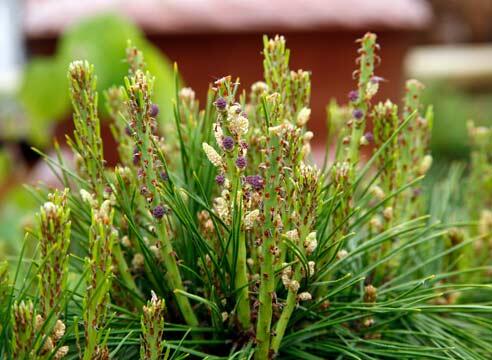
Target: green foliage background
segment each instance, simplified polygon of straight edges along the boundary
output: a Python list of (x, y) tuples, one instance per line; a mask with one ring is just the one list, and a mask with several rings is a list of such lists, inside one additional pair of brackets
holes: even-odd
[[(76, 59), (87, 59), (96, 66), (97, 89), (100, 94), (113, 85), (123, 85), (123, 79), (127, 72), (127, 65), (125, 61), (125, 50), (129, 41), (145, 51), (147, 68), (156, 76), (154, 101), (160, 106), (161, 112), (160, 121), (168, 121), (172, 116), (171, 100), (174, 93), (173, 72), (170, 61), (154, 46), (146, 39), (142, 31), (127, 19), (111, 14), (103, 14), (83, 21), (68, 29), (61, 35), (54, 56), (34, 57), (26, 65), (18, 97), (26, 116), (27, 124), (16, 136), (26, 138), (31, 145), (44, 148), (52, 145), (52, 129), (55, 124), (71, 115), (71, 104), (67, 90), (68, 82), (66, 71), (70, 62)], [(24, 214), (33, 214), (35, 202), (25, 190), (22, 184), (18, 184), (0, 201), (0, 260), (9, 255), (18, 254), (22, 245), (22, 226), (30, 221), (30, 217)], [(14, 165), (7, 152), (0, 150), (0, 186), (6, 180)], [(99, 98), (99, 112), (103, 120), (108, 116), (103, 99)]]
[[(86, 59), (96, 66), (97, 72), (97, 90), (101, 92), (113, 85), (123, 85), (122, 80), (127, 70), (125, 59), (125, 49), (129, 40), (145, 52), (147, 67), (156, 77), (155, 92), (155, 100), (161, 107), (163, 114), (162, 119), (169, 119), (172, 114), (171, 97), (173, 92), (172, 73), (172, 67), (169, 61), (157, 48), (147, 41), (142, 31), (126, 19), (113, 15), (106, 14), (85, 20), (68, 29), (60, 39), (54, 57), (35, 57), (27, 64), (19, 95), (21, 101), (30, 120), (30, 125), (28, 137), (32, 143), (38, 146), (48, 145), (51, 140), (51, 136), (47, 136), (47, 130), (58, 120), (62, 119), (70, 113), (70, 101), (67, 91), (68, 81), (66, 77), (66, 70), (70, 62), (76, 59)], [(103, 102), (99, 100), (99, 107), (103, 119), (106, 114)]]

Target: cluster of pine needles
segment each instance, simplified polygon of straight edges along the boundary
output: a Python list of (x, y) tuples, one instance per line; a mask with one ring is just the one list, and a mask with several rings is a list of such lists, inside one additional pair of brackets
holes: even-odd
[(174, 119), (162, 119), (153, 98), (154, 77), (145, 70), (144, 55), (130, 44), (126, 54), (129, 69), (124, 86), (110, 88), (104, 93), (120, 163), (111, 169), (104, 160), (94, 68), (86, 61), (73, 61), (68, 72), (73, 109), (74, 132), (66, 141), (75, 156), (68, 162), (55, 142), (56, 157), (42, 155), (62, 185), (57, 189), (40, 186), (29, 190), (41, 202), (35, 225), (26, 234), (25, 246), (18, 260), (0, 265), (0, 359), (257, 359), (488, 359), (492, 358), (492, 129), (468, 124), (473, 153), (469, 167), (453, 165), (442, 180), (424, 179), (432, 164), (429, 145), (434, 110), (420, 104), (424, 86), (416, 80), (407, 81), (401, 107), (389, 100), (378, 103), (373, 100), (384, 80), (376, 74), (379, 48), (374, 33), (360, 38), (354, 90), (349, 93), (347, 104), (330, 103), (327, 108), (329, 129), (325, 160), (320, 167), (313, 163), (310, 143), (314, 134), (306, 129), (310, 116), (310, 72), (289, 70), (289, 54), (284, 37), (263, 38), (264, 80), (254, 84), (249, 91), (241, 89), (239, 81), (227, 75), (211, 84), (202, 110), (192, 88), (181, 88), (176, 69)]

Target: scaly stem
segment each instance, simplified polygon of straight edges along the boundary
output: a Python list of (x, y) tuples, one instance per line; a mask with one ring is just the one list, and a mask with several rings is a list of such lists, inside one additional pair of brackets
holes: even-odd
[(348, 156), (348, 161), (355, 166), (359, 163), (360, 153), (360, 140), (364, 132), (366, 122), (369, 108), (370, 100), (374, 95), (377, 90), (377, 80), (373, 79), (375, 60), (375, 49), (377, 48), (376, 39), (376, 35), (368, 32), (360, 41), (362, 46), (359, 50), (360, 56), (358, 60), (360, 67), (357, 72), (358, 76), (358, 98), (355, 104), (355, 111), (360, 114), (357, 116), (353, 115), (352, 124), (352, 131)]
[[(292, 314), (295, 308), (297, 301), (297, 291), (293, 291), (293, 290), (289, 288), (286, 303), (283, 308), (282, 313), (276, 325), (275, 332), (275, 336), (273, 337), (271, 347), (275, 354), (279, 349), (289, 321)], [(299, 266), (297, 266), (296, 271), (293, 277), (293, 280), (300, 281), (301, 277), (300, 275)]]
[(136, 285), (134, 279), (130, 273), (128, 266), (122, 252), (120, 244), (116, 244), (113, 248), (113, 255), (116, 262), (118, 268), (118, 272), (123, 284), (137, 295), (142, 296), (141, 292)]
[(251, 326), (250, 315), (249, 296), (248, 281), (246, 261), (246, 245), (245, 232), (241, 230), (239, 237), (238, 251), (236, 268), (235, 285), (238, 292), (237, 297), (237, 309), (238, 317), (239, 321), (244, 329), (248, 329)]
[(274, 290), (275, 279), (274, 279), (273, 256), (270, 251), (270, 249), (273, 245), (273, 236), (271, 235), (266, 237), (263, 246), (263, 260), (261, 266), (261, 278), (259, 300), (259, 306), (257, 328), (256, 338), (258, 343), (255, 353), (255, 360), (263, 360), (268, 359), (270, 340), (270, 336), (272, 313), (272, 298)]
[[(174, 253), (172, 245), (168, 236), (164, 222), (160, 222), (157, 227), (159, 236), (162, 246), (163, 261), (167, 271), (167, 276), (173, 291), (177, 289), (180, 290), (185, 291)], [(177, 303), (183, 317), (188, 325), (193, 326), (198, 326), (198, 321), (189, 302), (188, 298), (179, 295), (175, 295)]]
[[(272, 250), (275, 246), (274, 236), (278, 236), (278, 231), (274, 225), (275, 210), (276, 204), (275, 188), (276, 184), (271, 181), (264, 192), (271, 194), (267, 199), (265, 203), (265, 221), (262, 236), (263, 240), (262, 249), (262, 258), (260, 270), (259, 306), (258, 315), (256, 337), (258, 344), (255, 353), (255, 359), (260, 360), (268, 359), (270, 347), (270, 338), (272, 314), (272, 298), (274, 294), (275, 286), (274, 257)], [(271, 174), (277, 173), (278, 165), (276, 161), (272, 161)], [(278, 149), (278, 141), (274, 140), (273, 149)], [(276, 150), (272, 155), (273, 160), (277, 155)]]

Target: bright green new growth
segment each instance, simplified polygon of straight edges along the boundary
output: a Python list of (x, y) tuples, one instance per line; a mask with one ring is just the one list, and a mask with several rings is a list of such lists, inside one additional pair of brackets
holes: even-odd
[(477, 126), (471, 121), (468, 124), (468, 130), (471, 141), (472, 148), (471, 155), (471, 171), (468, 185), (468, 189), (470, 212), (473, 218), (479, 220), (477, 232), (474, 232), (482, 237), (475, 244), (475, 254), (478, 264), (488, 264), (490, 258), (492, 254), (492, 152), (492, 128)]
[(52, 311), (57, 317), (60, 312), (60, 304), (59, 302), (62, 297), (62, 292), (66, 290), (67, 286), (67, 278), (69, 270), (68, 265), (68, 253), (70, 242), (70, 230), (71, 226), (70, 217), (70, 210), (67, 205), (67, 201), (68, 189), (62, 192), (57, 191), (48, 196), (48, 201), (41, 207), (39, 215), (39, 230), (40, 250), (42, 262), (40, 266), (39, 275), (39, 286), (40, 304), (42, 312), (45, 316), (49, 316)]
[(83, 360), (96, 359), (104, 359), (109, 357), (106, 342), (111, 329), (106, 329), (107, 314), (109, 303), (112, 278), (112, 253), (114, 244), (118, 237), (118, 232), (113, 226), (114, 211), (108, 199), (101, 204), (94, 202), (91, 209), (92, 215), (92, 221), (89, 231), (89, 256), (85, 261), (85, 272), (87, 275), (87, 288), (83, 303), (83, 314), (85, 333), (85, 344)]
[(20, 303), (15, 303), (13, 306), (13, 329), (12, 350), (14, 356), (21, 359), (32, 356), (34, 341), (36, 334), (36, 318), (32, 301), (26, 303), (23, 301)]
[(67, 138), (67, 142), (76, 155), (76, 160), (79, 172), (89, 180), (91, 191), (101, 195), (101, 189), (103, 177), (103, 147), (100, 132), (100, 124), (97, 112), (98, 95), (96, 91), (96, 80), (93, 67), (85, 61), (76, 61), (71, 63), (68, 75), (69, 79), (71, 97), (74, 110), (73, 119), (75, 127), (74, 136), (74, 140)]
[(65, 333), (65, 324), (61, 321), (57, 319), (53, 326), (48, 327), (44, 318), (36, 310), (32, 301), (28, 300), (27, 302), (21, 301), (20, 303), (15, 302), (12, 307), (12, 319), (13, 323), (12, 330), (13, 337), (11, 343), (12, 358), (17, 359), (31, 359), (35, 360), (56, 359), (62, 359), (68, 352), (68, 346), (61, 346), (61, 340)]
[[(329, 104), (330, 143), (337, 145), (320, 170), (311, 160), (311, 132), (306, 129), (310, 116), (310, 72), (289, 69), (290, 54), (283, 37), (263, 38), (264, 80), (253, 84), (249, 93), (240, 90), (239, 80), (227, 75), (211, 85), (203, 111), (191, 88), (180, 88), (177, 73), (175, 83), (174, 121), (158, 128), (159, 109), (153, 101), (154, 78), (147, 72), (144, 55), (130, 44), (126, 54), (129, 68), (124, 87), (109, 89), (105, 95), (120, 158), (115, 170), (105, 166), (97, 107), (95, 70), (86, 62), (74, 62), (69, 69), (70, 89), (74, 107), (75, 139), (69, 142), (76, 159), (75, 172), (61, 159), (46, 158), (67, 190), (53, 192), (41, 209), (39, 234), (40, 260), (24, 261), (31, 266), (23, 271), (24, 285), (14, 278), (14, 292), (0, 270), (0, 293), (7, 297), (7, 326), (2, 328), (1, 357), (37, 356), (41, 358), (124, 359), (178, 359), (186, 357), (216, 359), (415, 359), (488, 359), (492, 346), (485, 340), (492, 330), (491, 288), (489, 284), (492, 194), (489, 174), (492, 167), (489, 129), (469, 127), (474, 144), (467, 215), (459, 196), (462, 173), (454, 166), (445, 182), (430, 182), (430, 191), (420, 183), (432, 164), (428, 148), (433, 109), (423, 113), (420, 98), (424, 87), (414, 79), (407, 82), (402, 110), (390, 101), (372, 104), (383, 79), (374, 74), (378, 64), (376, 35), (367, 33), (360, 41), (355, 90), (350, 92), (348, 105)], [(486, 246), (488, 250), (479, 260), (474, 254)], [(39, 199), (46, 199), (46, 191), (38, 190)], [(374, 133), (365, 132), (370, 122)]]
[(164, 315), (165, 309), (164, 300), (158, 299), (154, 292), (152, 294), (152, 298), (143, 309), (141, 324), (142, 333), (140, 351), (140, 358), (147, 360), (156, 360), (163, 359), (167, 359), (169, 355), (169, 348), (164, 357), (165, 341), (163, 340), (164, 326)]

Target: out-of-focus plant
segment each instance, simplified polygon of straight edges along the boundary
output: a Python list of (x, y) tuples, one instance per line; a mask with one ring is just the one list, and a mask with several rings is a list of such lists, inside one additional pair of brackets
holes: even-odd
[[(339, 146), (321, 170), (310, 159), (312, 133), (306, 129), (310, 116), (310, 72), (289, 70), (290, 53), (283, 37), (264, 38), (264, 80), (254, 84), (248, 94), (240, 91), (240, 83), (227, 75), (211, 85), (205, 109), (200, 110), (192, 89), (180, 88), (177, 73), (175, 78), (174, 131), (159, 128), (160, 109), (153, 100), (156, 79), (147, 71), (143, 53), (131, 46), (127, 52), (128, 71), (123, 87), (112, 87), (106, 97), (121, 161), (114, 169), (106, 167), (100, 129), (94, 68), (88, 61), (75, 61), (69, 66), (70, 95), (74, 110), (74, 133), (68, 142), (75, 156), (75, 169), (69, 168), (62, 158), (45, 158), (66, 187), (64, 191), (40, 188), (33, 192), (43, 203), (34, 236), (40, 245), (40, 255), (21, 259), (13, 281), (0, 277), (0, 294), (9, 292), (0, 341), (0, 356), (18, 358), (136, 359), (198, 358), (215, 359), (415, 359), (489, 359), (492, 349), (487, 339), (492, 329), (490, 258), (477, 259), (470, 250), (492, 232), (480, 222), (479, 235), (473, 213), (462, 215), (464, 205), (455, 199), (461, 175), (455, 168), (447, 179), (428, 193), (421, 183), (432, 164), (429, 143), (434, 111), (421, 105), (422, 84), (414, 80), (407, 81), (402, 109), (390, 101), (373, 104), (382, 79), (375, 75), (378, 47), (375, 34), (367, 33), (360, 41), (355, 87), (346, 105), (330, 104), (331, 128)], [(472, 172), (490, 168), (490, 148), (478, 141)], [(479, 207), (488, 207), (488, 188), (473, 195)], [(365, 164), (360, 161), (362, 150), (373, 142), (375, 152)], [(54, 269), (79, 277), (73, 284), (55, 276)], [(470, 176), (472, 186), (481, 186), (483, 179)], [(366, 122), (373, 120), (374, 134), (366, 131)], [(471, 127), (471, 136), (489, 132)]]
[[(126, 73), (126, 66), (123, 60), (125, 56), (125, 49), (129, 40), (145, 52), (148, 69), (152, 72), (158, 81), (155, 87), (155, 102), (162, 106), (163, 112), (162, 120), (170, 119), (172, 114), (171, 98), (173, 93), (172, 80), (172, 67), (165, 56), (145, 39), (144, 34), (132, 23), (128, 20), (114, 15), (99, 15), (76, 24), (64, 32), (58, 42), (56, 53), (50, 57), (36, 57), (30, 60), (26, 67), (19, 95), (29, 121), (28, 134), (31, 143), (44, 146), (50, 142), (50, 136), (46, 135), (55, 121), (61, 120), (70, 113), (70, 100), (66, 90), (67, 86), (66, 69), (69, 63), (75, 59), (86, 59), (96, 66), (98, 78), (97, 90), (101, 92), (113, 85), (121, 85), (123, 77)], [(105, 115), (105, 104), (100, 104), (99, 110)]]
[[(51, 143), (51, 131), (56, 122), (63, 120), (70, 114), (70, 97), (66, 90), (68, 85), (66, 70), (69, 63), (75, 59), (86, 59), (96, 65), (98, 80), (95, 88), (101, 93), (112, 86), (120, 86), (127, 71), (127, 65), (124, 60), (126, 55), (125, 50), (129, 41), (145, 51), (147, 68), (153, 73), (158, 81), (155, 86), (154, 101), (162, 108), (160, 120), (172, 120), (173, 73), (171, 65), (165, 56), (155, 47), (146, 40), (144, 34), (128, 20), (114, 15), (100, 15), (86, 20), (71, 27), (61, 35), (54, 55), (49, 57), (34, 57), (27, 63), (19, 93), (17, 98), (1, 97), (0, 132), (0, 238), (0, 260), (8, 255), (18, 254), (22, 244), (22, 222), (27, 219), (26, 210), (33, 210), (31, 198), (16, 184), (11, 184), (18, 178), (12, 177), (13, 171), (20, 168), (23, 160), (18, 144), (21, 140), (26, 143), (26, 150), (31, 145), (45, 147)], [(99, 101), (97, 108), (104, 118), (109, 117), (104, 101)], [(10, 148), (16, 152), (14, 157)]]
[(428, 104), (432, 104), (435, 110), (435, 118), (431, 144), (433, 153), (438, 162), (442, 161), (463, 160), (468, 158), (470, 152), (470, 148), (467, 133), (467, 121), (470, 119), (475, 119), (482, 125), (491, 125), (488, 114), (492, 113), (492, 94), (484, 93), (471, 93), (450, 84), (443, 82), (432, 82), (426, 85), (426, 88), (423, 94), (423, 103)]

